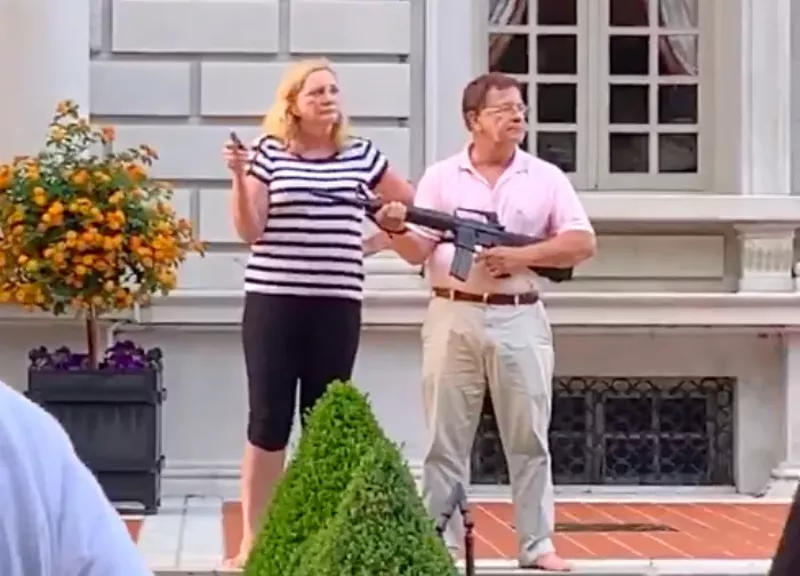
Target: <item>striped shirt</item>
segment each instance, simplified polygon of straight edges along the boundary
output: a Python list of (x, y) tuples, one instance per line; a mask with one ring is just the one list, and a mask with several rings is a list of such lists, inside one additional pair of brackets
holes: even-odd
[(269, 207), (266, 227), (260, 239), (253, 244), (245, 274), (245, 291), (250, 292), (290, 295), (336, 297), (361, 300), (364, 277), (362, 239), (364, 212), (362, 208), (329, 200), (322, 195), (355, 199), (365, 190), (372, 191), (388, 168), (388, 160), (369, 140), (353, 138), (335, 156), (319, 159), (306, 159), (289, 152), (281, 142), (271, 137), (261, 137), (252, 150), (249, 172), (269, 187)]

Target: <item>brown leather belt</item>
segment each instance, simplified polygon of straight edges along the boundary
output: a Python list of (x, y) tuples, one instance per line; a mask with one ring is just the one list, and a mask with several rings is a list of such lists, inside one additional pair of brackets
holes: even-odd
[(457, 290), (435, 287), (432, 289), (434, 296), (451, 300), (486, 304), (491, 305), (526, 305), (535, 304), (539, 299), (539, 294), (536, 292), (531, 292), (516, 294), (476, 294)]

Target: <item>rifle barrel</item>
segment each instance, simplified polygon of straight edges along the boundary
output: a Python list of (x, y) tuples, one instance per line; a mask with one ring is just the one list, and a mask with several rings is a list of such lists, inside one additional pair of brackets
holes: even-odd
[(447, 231), (454, 230), (456, 224), (456, 220), (454, 216), (444, 212), (415, 207), (408, 207), (406, 215), (406, 222), (438, 231)]

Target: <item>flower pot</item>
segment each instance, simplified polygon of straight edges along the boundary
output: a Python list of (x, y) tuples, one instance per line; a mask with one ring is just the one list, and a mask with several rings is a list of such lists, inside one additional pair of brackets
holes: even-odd
[(62, 425), (74, 444), (77, 454), (98, 479), (108, 498), (122, 509), (134, 503), (139, 504), (146, 514), (155, 513), (160, 505), (161, 474), (164, 458), (162, 452), (162, 404), (166, 397), (160, 366), (147, 366), (121, 371), (107, 365), (95, 370), (83, 368), (68, 369), (33, 366), (29, 369), (27, 396), (54, 416)]

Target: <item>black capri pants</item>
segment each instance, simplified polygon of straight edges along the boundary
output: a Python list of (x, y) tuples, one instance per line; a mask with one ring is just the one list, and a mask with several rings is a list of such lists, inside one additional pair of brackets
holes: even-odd
[(286, 449), (291, 431), (296, 405), (298, 382), (300, 387), (300, 413), (303, 417), (324, 393), (331, 381), (351, 379), (360, 337), (361, 323), (361, 302), (345, 298), (265, 294), (248, 292), (245, 297), (242, 332), (247, 377), (249, 406), (247, 437), (250, 444), (267, 451), (278, 451)]

